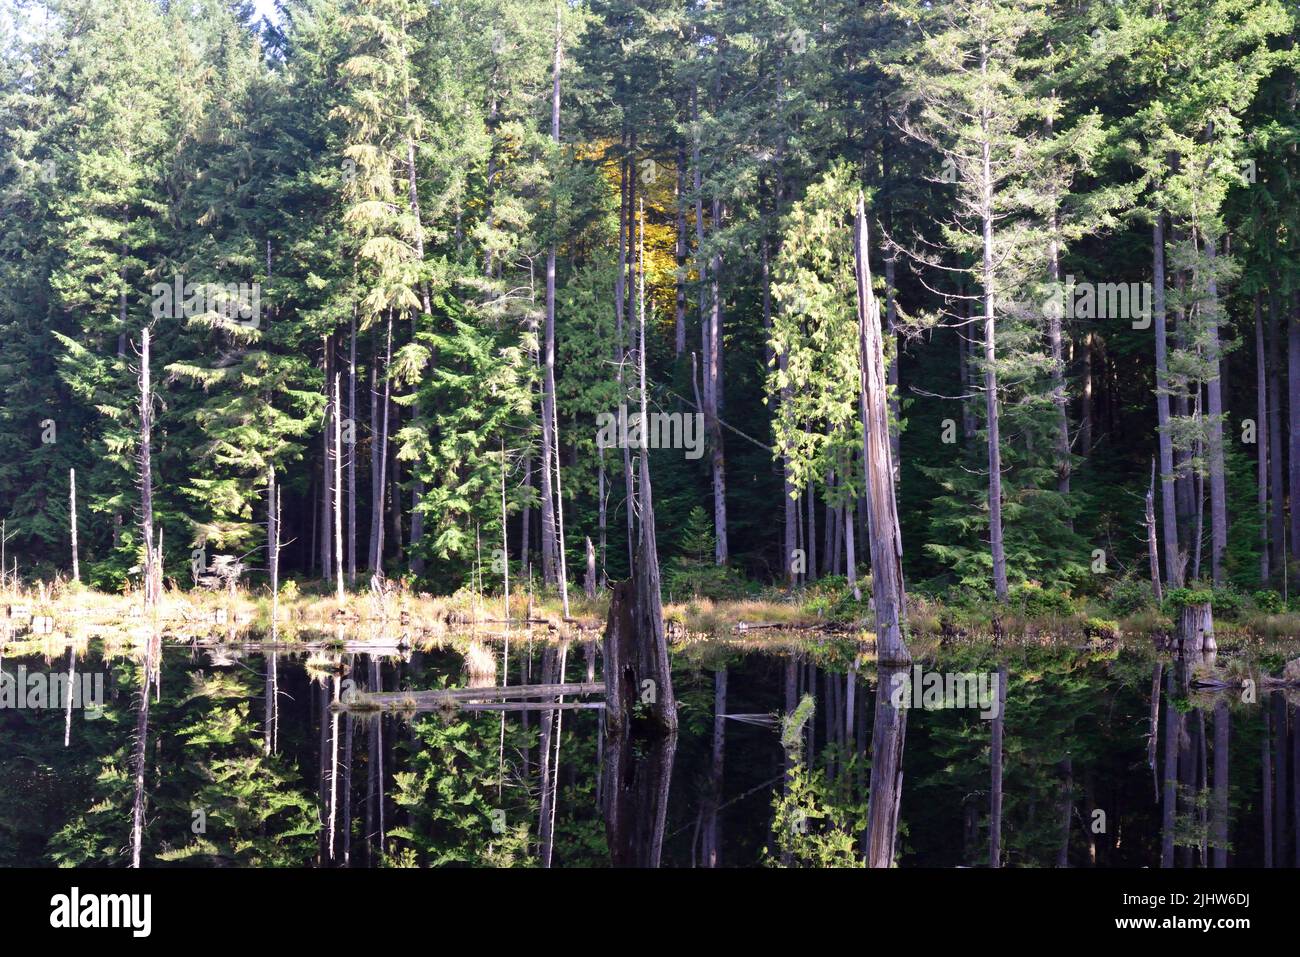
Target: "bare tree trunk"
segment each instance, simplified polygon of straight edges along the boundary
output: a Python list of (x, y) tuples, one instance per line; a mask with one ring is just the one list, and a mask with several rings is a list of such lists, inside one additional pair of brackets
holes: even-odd
[(1264, 328), (1262, 314), (1262, 295), (1256, 291), (1253, 300), (1255, 339), (1257, 409), (1256, 416), (1257, 468), (1257, 505), (1260, 515), (1260, 580), (1261, 586), (1266, 587), (1270, 578), (1270, 553), (1268, 497), (1268, 463), (1270, 451), (1268, 429), (1267, 377)]
[(379, 399), (377, 370), (379, 363), (379, 351), (377, 343), (373, 350), (369, 381), (370, 407), (369, 424), (370, 448), (371, 520), (370, 525), (367, 558), (368, 569), (373, 575), (378, 567), (376, 559), (380, 522), (375, 518), (379, 513), (374, 504), (382, 500), (383, 488), (380, 478), (380, 462), (383, 446), (380, 439), (380, 430), (378, 410)]
[(599, 572), (598, 587), (603, 588), (607, 585), (606, 557), (607, 553), (607, 476), (603, 448), (598, 448), (599, 463), (598, 472), (598, 524), (599, 546)]
[[(557, 241), (553, 235), (547, 251), (543, 347), (542, 446), (542, 500), (541, 507), (542, 527), (543, 577), (546, 584), (557, 584), (560, 550), (555, 512), (556, 494), (552, 486), (553, 474), (558, 474), (558, 445), (555, 432), (556, 421), (555, 350), (555, 308)], [(558, 147), (560, 140), (560, 77), (562, 52), (561, 9), (558, 3), (556, 7), (551, 106), (551, 133), (553, 143)]]
[[(784, 503), (783, 516), (783, 564), (787, 585), (792, 588), (799, 584), (800, 574), (796, 569), (795, 556), (799, 527), (799, 498), (794, 485), (792, 460), (789, 455), (782, 455), (782, 475)], [(788, 367), (788, 355), (784, 349), (777, 359), (780, 371), (784, 374)], [(791, 400), (791, 388), (787, 385), (782, 387), (780, 401), (785, 404)], [(803, 575), (807, 578), (807, 560), (805, 555)]]
[(319, 541), (321, 577), (326, 585), (332, 576), (333, 564), (333, 546), (334, 458), (331, 417), (336, 414), (331, 386), (334, 366), (332, 337), (326, 334), (323, 338), (323, 356), (324, 389), (326, 401), (322, 434), (322, 481), (318, 506), (320, 515), (321, 533)]
[(906, 726), (906, 708), (895, 707), (891, 691), (895, 675), (904, 673), (910, 657), (901, 633), (906, 614), (901, 562), (902, 552), (895, 495), (887, 409), (887, 396), (879, 310), (872, 288), (868, 252), (870, 248), (864, 198), (859, 193), (854, 234), (860, 350), (860, 409), (863, 431), (863, 467), (866, 478), (878, 665), (879, 671), (874, 722), (866, 846), (867, 865), (871, 867), (890, 867), (893, 863), (902, 785), (902, 763)]
[[(630, 159), (625, 155), (621, 162), (620, 191), (619, 254), (618, 271), (615, 282), (616, 321), (614, 357), (620, 416), (627, 403), (625, 381), (625, 366), (627, 359), (625, 331), (629, 254), (632, 243), (633, 216), (632, 195), (635, 183), (630, 173)], [(623, 476), (624, 480), (627, 555), (629, 571), (634, 565), (635, 540), (634, 511), (635, 505), (634, 477), (631, 465), (631, 451), (626, 442), (620, 442), (622, 449)]]
[(1095, 347), (1095, 334), (1087, 331), (1082, 340), (1083, 366), (1081, 376), (1080, 426), (1079, 431), (1079, 454), (1086, 457), (1091, 453), (1093, 444), (1093, 424), (1094, 414), (1093, 391), (1093, 371)]
[[(1212, 373), (1207, 385), (1209, 424), (1209, 465), (1211, 520), (1211, 561), (1213, 582), (1217, 587), (1224, 584), (1224, 560), (1226, 555), (1228, 522), (1226, 496), (1225, 461), (1223, 442), (1223, 391), (1220, 377), (1222, 361), (1219, 332), (1217, 283), (1211, 270), (1208, 286), (1209, 305), (1206, 331), (1208, 336), (1207, 357), (1211, 362)], [(1212, 271), (1217, 253), (1215, 237), (1205, 236), (1205, 251)]]
[[(705, 413), (710, 432), (711, 475), (714, 501), (715, 565), (726, 565), (729, 561), (727, 521), (725, 461), (723, 436), (719, 415), (723, 400), (722, 367), (723, 317), (720, 273), (722, 266), (721, 249), (715, 249), (710, 266), (711, 281), (710, 314), (707, 326), (707, 346), (705, 354)], [(715, 197), (713, 201), (712, 216), (715, 236), (721, 228), (723, 209), (721, 200)]]
[[(981, 271), (984, 308), (984, 335), (985, 383), (987, 423), (989, 527), (994, 589), (998, 601), (1005, 602), (1009, 596), (1003, 538), (1001, 488), (1001, 452), (999, 423), (1000, 405), (999, 401), (994, 311), (993, 186), (988, 108), (983, 106), (980, 120), (983, 137), (981, 145), (982, 159), (981, 203), (982, 219), (982, 264)], [(980, 69), (983, 74), (987, 68), (987, 46), (982, 40)]]
[(594, 599), (597, 588), (596, 555), (589, 535), (585, 540), (586, 552), (586, 569), (584, 579), (584, 593), (588, 599)]
[[(152, 608), (157, 603), (161, 581), (158, 572), (159, 557), (154, 555), (154, 530), (151, 446), (153, 403), (150, 374), (150, 331), (147, 326), (142, 330), (139, 379), (140, 391), (139, 409), (140, 421), (140, 444), (139, 459), (142, 515), (141, 519), (142, 535), (145, 547), (144, 586), (146, 606)], [(145, 699), (148, 698), (146, 681)], [(147, 722), (147, 709), (144, 717)]]
[(375, 495), (372, 507), (372, 551), (370, 565), (372, 573), (382, 577), (384, 545), (384, 500), (386, 491), (387, 473), (390, 399), (391, 395), (391, 379), (389, 375), (392, 355), (392, 317), (390, 309), (387, 320), (382, 423), (379, 439), (378, 462), (378, 481), (375, 486)]
[(1289, 498), (1291, 505), (1289, 530), (1291, 558), (1293, 562), (1300, 562), (1300, 292), (1293, 293), (1291, 322), (1288, 327), (1288, 402), (1290, 427), (1289, 444)]
[(343, 520), (342, 481), (341, 403), (340, 398), (340, 375), (336, 372), (334, 382), (334, 523), (336, 597), (341, 609), (344, 602)]
[(902, 629), (906, 614), (901, 544), (889, 440), (885, 380), (879, 309), (872, 290), (868, 252), (869, 246), (864, 198), (859, 194), (855, 238), (855, 251), (860, 349), (860, 410), (863, 432), (863, 466), (868, 504), (873, 596), (876, 620), (878, 660), (889, 663), (909, 661), (910, 657), (903, 640)]
[(1157, 805), (1160, 801), (1160, 781), (1157, 754), (1160, 731), (1159, 725), (1161, 698), (1161, 681), (1164, 664), (1158, 660), (1153, 664), (1153, 671), (1149, 717), (1148, 748), (1148, 764), (1152, 772), (1153, 780), (1153, 799)]
[[(532, 515), (532, 507), (526, 504), (521, 511), (521, 544), (520, 553), (522, 574), (528, 577), (531, 558), (530, 556)], [(525, 456), (525, 463), (524, 487), (530, 492), (533, 488), (533, 461), (531, 456)]]
[(1164, 545), (1165, 581), (1169, 588), (1178, 588), (1182, 583), (1182, 563), (1178, 533), (1174, 458), (1170, 423), (1171, 419), (1167, 359), (1167, 331), (1166, 327), (1164, 214), (1158, 211), (1153, 227), (1153, 307), (1156, 367), (1156, 395), (1161, 493), (1161, 509)]
[(356, 494), (357, 490), (356, 475), (356, 444), (357, 422), (356, 389), (356, 364), (357, 348), (356, 325), (356, 307), (354, 303), (350, 332), (348, 385), (349, 397), (348, 416), (352, 429), (348, 453), (348, 536), (347, 569), (349, 582), (355, 584), (356, 577), (357, 523)]
[[(1070, 492), (1071, 469), (1069, 423), (1067, 407), (1068, 403), (1065, 379), (1065, 368), (1062, 344), (1061, 310), (1049, 310), (1048, 321), (1048, 338), (1052, 362), (1051, 375), (1053, 404), (1056, 408), (1057, 426), (1056, 454), (1057, 458), (1057, 491), (1064, 496), (1068, 496)], [(1052, 213), (1052, 235), (1049, 241), (1048, 256), (1049, 281), (1055, 286), (1060, 283), (1060, 251), (1057, 235), (1059, 227), (1059, 213), (1054, 209)], [(1049, 120), (1048, 129), (1052, 126)]]
[(77, 526), (76, 483), (75, 468), (69, 468), (70, 478), (70, 515), (69, 519), (71, 536), (72, 564), (73, 582), (79, 582), (79, 564)]
[(1156, 528), (1154, 507), (1155, 485), (1155, 461), (1153, 456), (1151, 471), (1151, 478), (1145, 501), (1145, 517), (1148, 547), (1149, 568), (1155, 600), (1158, 604), (1163, 601), (1163, 591), (1161, 585), (1157, 535)]
[(1270, 538), (1272, 549), (1271, 565), (1274, 575), (1283, 572), (1287, 561), (1285, 522), (1285, 492), (1284, 471), (1285, 447), (1282, 440), (1281, 388), (1280, 384), (1282, 363), (1280, 341), (1285, 322), (1277, 289), (1271, 289), (1269, 299), (1268, 352), (1268, 371), (1267, 392), (1270, 501)]
[(890, 254), (885, 260), (886, 307), (885, 332), (890, 346), (887, 370), (887, 383), (890, 388), (889, 398), (891, 462), (893, 466), (895, 483), (899, 482), (900, 458), (900, 433), (901, 409), (898, 394), (900, 357), (897, 324), (896, 277), (896, 261)]
[(675, 195), (677, 216), (676, 223), (675, 256), (676, 271), (675, 276), (675, 336), (674, 341), (675, 355), (679, 359), (685, 350), (686, 338), (686, 312), (687, 304), (686, 281), (687, 243), (686, 200), (684, 186), (686, 160), (684, 143), (679, 143), (677, 153), (677, 162)]
[[(974, 395), (972, 367), (972, 359), (975, 353), (975, 342), (969, 338), (963, 328), (956, 330), (959, 357), (958, 362), (962, 399), (961, 403), (962, 433), (964, 440), (973, 440), (977, 433), (977, 423), (974, 403), (966, 397)], [(976, 317), (976, 303), (974, 297), (969, 297), (967, 303), (967, 317), (972, 323)], [(963, 280), (961, 287), (964, 292), (966, 286)]]

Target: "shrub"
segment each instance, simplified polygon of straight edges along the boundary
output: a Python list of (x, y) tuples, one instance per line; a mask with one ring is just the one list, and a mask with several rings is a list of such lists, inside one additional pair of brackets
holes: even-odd
[(1215, 617), (1220, 619), (1237, 620), (1244, 609), (1246, 602), (1244, 595), (1233, 587), (1213, 588), (1211, 602)]
[(1075, 607), (1069, 596), (1055, 589), (1046, 588), (1031, 582), (1011, 588), (1009, 597), (1012, 603), (1020, 606), (1026, 616), (1031, 617), (1068, 616), (1074, 613)]
[(1286, 603), (1280, 593), (1269, 590), (1261, 590), (1253, 593), (1251, 600), (1256, 610), (1265, 614), (1282, 614), (1286, 609)]
[(1109, 610), (1119, 618), (1127, 617), (1154, 606), (1154, 595), (1149, 581), (1131, 578), (1127, 576), (1114, 581), (1108, 590), (1107, 603)]
[(1119, 638), (1119, 630), (1117, 622), (1101, 618), (1089, 617), (1083, 623), (1084, 635), (1091, 639), (1113, 640)]

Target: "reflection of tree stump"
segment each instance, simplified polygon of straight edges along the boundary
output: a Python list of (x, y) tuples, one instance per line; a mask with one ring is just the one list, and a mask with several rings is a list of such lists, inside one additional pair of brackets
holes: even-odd
[(867, 867), (890, 868), (894, 864), (903, 776), (903, 758), (907, 719), (906, 701), (901, 708), (894, 705), (894, 690), (899, 684), (896, 678), (907, 675), (907, 669), (879, 664), (872, 739), (872, 760), (870, 776), (870, 796), (865, 846)]
[(1210, 602), (1185, 603), (1181, 608), (1177, 624), (1177, 637), (1180, 651), (1185, 655), (1199, 655), (1218, 650), (1214, 637), (1212, 609)]
[(606, 831), (611, 864), (615, 867), (659, 868), (666, 829), (668, 798), (677, 737), (674, 733), (655, 737), (639, 755), (634, 748), (632, 739), (626, 736), (606, 738), (603, 756), (602, 782)]
[(668, 790), (677, 738), (677, 718), (659, 602), (639, 602), (636, 578), (613, 585), (604, 645), (607, 737), (603, 748), (602, 799), (611, 863), (617, 867), (658, 867), (666, 822)]

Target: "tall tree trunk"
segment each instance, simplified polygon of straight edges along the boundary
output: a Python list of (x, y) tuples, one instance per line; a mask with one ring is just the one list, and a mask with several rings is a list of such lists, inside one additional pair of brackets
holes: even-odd
[(350, 329), (348, 387), (349, 397), (348, 416), (352, 429), (348, 452), (348, 530), (347, 570), (349, 582), (355, 585), (357, 564), (356, 556), (357, 546), (357, 503), (356, 456), (357, 414), (356, 391), (357, 341), (356, 330), (356, 307), (354, 303)]
[(372, 573), (382, 577), (384, 546), (384, 501), (387, 477), (389, 422), (389, 410), (391, 402), (391, 380), (389, 376), (392, 354), (392, 317), (390, 309), (387, 320), (382, 423), (378, 443), (378, 480), (375, 484), (375, 493), (372, 509), (372, 550), (370, 564)]
[[(723, 405), (722, 336), (723, 317), (721, 283), (722, 254), (716, 245), (710, 268), (711, 281), (710, 316), (707, 325), (708, 341), (706, 351), (705, 389), (706, 417), (710, 431), (711, 475), (713, 491), (715, 542), (715, 564), (724, 565), (729, 562), (724, 445), (719, 413)], [(722, 226), (724, 210), (721, 200), (715, 197), (713, 201), (712, 216), (715, 239)]]
[[(631, 161), (628, 155), (628, 150), (621, 161), (620, 190), (619, 253), (618, 271), (615, 282), (616, 320), (614, 358), (620, 415), (624, 415), (627, 399), (625, 380), (625, 367), (627, 356), (625, 322), (628, 287), (629, 250), (632, 244), (633, 214), (632, 198), (635, 184), (631, 171)], [(631, 452), (627, 442), (621, 442), (624, 479), (627, 553), (629, 573), (634, 565), (635, 541), (634, 514), (635, 505), (634, 476), (631, 464)], [(629, 143), (625, 134), (624, 143)]]
[(1266, 588), (1270, 578), (1270, 557), (1268, 495), (1268, 463), (1270, 451), (1268, 431), (1267, 375), (1264, 328), (1262, 314), (1262, 295), (1256, 291), (1253, 301), (1255, 340), (1257, 408), (1255, 430), (1257, 449), (1257, 505), (1260, 515), (1260, 584)]
[[(990, 117), (986, 105), (981, 112), (981, 178), (982, 254), (981, 276), (984, 310), (984, 342), (986, 410), (987, 417), (989, 530), (994, 590), (998, 601), (1005, 602), (1009, 596), (1003, 536), (1001, 490), (1001, 449), (999, 423), (1000, 408), (996, 364), (996, 345), (994, 312), (993, 177), (991, 165), (991, 150)], [(987, 73), (987, 42), (981, 41), (980, 75)]]
[[(781, 462), (784, 503), (783, 516), (783, 566), (788, 587), (794, 588), (800, 581), (800, 575), (795, 560), (795, 552), (798, 546), (800, 499), (794, 485), (793, 463), (790, 455), (784, 454)], [(784, 349), (777, 358), (779, 369), (783, 375), (788, 369), (788, 355)], [(791, 400), (792, 391), (789, 385), (784, 385), (781, 390), (780, 401), (784, 404)], [(805, 555), (803, 565), (803, 576), (807, 578), (807, 559)]]
[(895, 483), (899, 482), (899, 471), (901, 467), (900, 448), (900, 433), (901, 411), (898, 393), (900, 357), (897, 324), (896, 277), (896, 260), (891, 254), (885, 257), (885, 287), (886, 298), (885, 333), (889, 347), (889, 360), (887, 368), (887, 383), (889, 387), (890, 435), (891, 458)]
[[(1068, 413), (1068, 400), (1065, 379), (1065, 368), (1062, 343), (1062, 310), (1048, 310), (1048, 336), (1052, 365), (1051, 370), (1052, 400), (1056, 410), (1057, 426), (1056, 452), (1057, 462), (1057, 491), (1064, 496), (1069, 496), (1071, 477), (1070, 441)], [(1060, 281), (1060, 253), (1058, 237), (1059, 213), (1054, 208), (1051, 218), (1052, 232), (1048, 248), (1048, 262), (1049, 280), (1055, 289)], [(1050, 120), (1047, 126), (1050, 132), (1051, 126)]]
[(332, 576), (334, 547), (333, 534), (334, 473), (335, 469), (332, 427), (332, 418), (335, 414), (334, 400), (331, 386), (333, 379), (333, 337), (327, 334), (323, 339), (323, 368), (324, 391), (326, 400), (322, 433), (322, 479), (318, 504), (321, 532), (318, 542), (321, 577), (326, 585)]
[(334, 380), (334, 413), (333, 417), (334, 433), (334, 524), (336, 597), (341, 609), (344, 602), (343, 520), (342, 485), (341, 395), (340, 374), (336, 373)]
[(380, 421), (378, 413), (379, 400), (377, 370), (379, 365), (380, 354), (378, 344), (374, 344), (369, 379), (370, 409), (369, 419), (370, 453), (371, 513), (367, 557), (367, 568), (373, 575), (378, 567), (376, 557), (380, 525), (375, 516), (379, 514), (376, 504), (382, 500), (383, 488), (380, 477), (380, 462), (383, 446), (380, 439)]
[[(161, 581), (158, 569), (161, 557), (154, 554), (154, 528), (151, 450), (151, 438), (153, 414), (153, 401), (150, 373), (150, 331), (147, 326), (142, 330), (139, 379), (140, 391), (139, 407), (140, 427), (139, 473), (141, 493), (141, 526), (145, 552), (144, 569), (144, 593), (146, 606), (152, 608), (157, 603)], [(147, 679), (145, 698), (147, 697)]]
[(1281, 336), (1286, 324), (1278, 293), (1272, 288), (1269, 301), (1269, 328), (1268, 383), (1267, 387), (1270, 503), (1270, 537), (1272, 549), (1272, 567), (1275, 574), (1284, 572), (1286, 563), (1285, 502), (1284, 461), (1286, 456), (1281, 432)]
[(863, 431), (863, 464), (868, 502), (869, 536), (872, 564), (878, 672), (867, 817), (866, 856), (869, 867), (889, 867), (893, 863), (901, 795), (907, 708), (895, 707), (890, 690), (910, 659), (903, 637), (905, 602), (901, 562), (902, 550), (897, 514), (887, 409), (887, 394), (879, 310), (872, 287), (868, 252), (870, 248), (864, 198), (859, 193), (854, 235), (859, 333), (860, 409)]
[(1228, 522), (1226, 496), (1225, 459), (1223, 440), (1223, 392), (1220, 374), (1222, 361), (1219, 334), (1217, 282), (1212, 273), (1217, 253), (1217, 238), (1205, 235), (1205, 251), (1211, 270), (1208, 286), (1209, 307), (1206, 328), (1208, 339), (1207, 353), (1211, 364), (1211, 375), (1207, 384), (1209, 424), (1209, 469), (1211, 516), (1211, 560), (1213, 583), (1221, 587), (1225, 581), (1224, 559), (1226, 555)]
[(1292, 295), (1292, 314), (1288, 329), (1288, 401), (1290, 430), (1289, 441), (1289, 459), (1290, 543), (1291, 561), (1300, 563), (1300, 291)]
[(1167, 359), (1167, 340), (1165, 294), (1165, 262), (1164, 213), (1157, 212), (1153, 227), (1153, 304), (1156, 370), (1157, 432), (1161, 488), (1161, 510), (1164, 545), (1165, 582), (1169, 588), (1178, 588), (1182, 583), (1182, 560), (1178, 532), (1173, 446), (1170, 424), (1171, 419)]
[(77, 531), (76, 481), (75, 468), (69, 468), (70, 479), (69, 490), (69, 521), (71, 538), (72, 570), (73, 582), (80, 583)]
[(675, 195), (676, 215), (675, 260), (675, 318), (674, 355), (680, 359), (685, 350), (686, 340), (686, 321), (687, 299), (686, 286), (687, 234), (685, 180), (686, 159), (684, 142), (678, 142)]
[(1158, 542), (1156, 527), (1154, 506), (1155, 490), (1155, 460), (1153, 456), (1151, 470), (1151, 477), (1145, 500), (1145, 520), (1148, 548), (1149, 571), (1151, 578), (1154, 597), (1158, 604), (1163, 601), (1163, 592), (1161, 584)]
[[(415, 252), (418, 264), (423, 267), (425, 260), (425, 243), (418, 187), (415, 138), (408, 130), (405, 136), (407, 193), (408, 209), (413, 224)], [(423, 536), (423, 515), (421, 504), (425, 492), (424, 479), (417, 475), (413, 483), (409, 543), (410, 566), (413, 573), (419, 575), (424, 573), (424, 561), (419, 552), (419, 544)], [(431, 316), (431, 290), (427, 279), (420, 279), (421, 312), (426, 316)], [(414, 120), (410, 92), (410, 73), (409, 68), (403, 79), (404, 86), (403, 93), (405, 113), (408, 121)], [(402, 50), (409, 66), (409, 52)], [(405, 19), (403, 19), (403, 33), (405, 33)], [(413, 333), (416, 324), (413, 318)]]
[(868, 254), (869, 246), (864, 198), (859, 194), (855, 235), (855, 254), (859, 332), (860, 412), (863, 431), (863, 465), (868, 503), (869, 531), (878, 660), (891, 663), (911, 660), (903, 639), (902, 630), (906, 615), (901, 543), (888, 432), (886, 388), (879, 309), (872, 289)]
[[(543, 576), (547, 585), (558, 582), (559, 542), (555, 511), (556, 500), (553, 485), (553, 470), (558, 472), (558, 444), (556, 439), (555, 332), (555, 308), (557, 241), (553, 235), (546, 256), (545, 321), (543, 342), (542, 457), (542, 524)], [(562, 52), (561, 7), (557, 4), (556, 11), (551, 104), (551, 134), (553, 143), (558, 147), (560, 142), (560, 77)]]

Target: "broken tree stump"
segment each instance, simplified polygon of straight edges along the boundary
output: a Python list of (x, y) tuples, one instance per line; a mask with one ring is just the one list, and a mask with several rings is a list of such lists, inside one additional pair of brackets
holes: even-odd
[(1180, 651), (1185, 655), (1201, 655), (1218, 650), (1214, 635), (1212, 608), (1210, 601), (1192, 601), (1182, 605), (1179, 611), (1176, 634)]
[(647, 707), (651, 725), (660, 733), (675, 733), (677, 728), (675, 701), (667, 663), (666, 640), (661, 622), (658, 630), (647, 626), (643, 608), (639, 608), (636, 583), (634, 579), (614, 584), (604, 642), (604, 651), (608, 734), (613, 737), (625, 736), (630, 729), (634, 710), (639, 703)]

